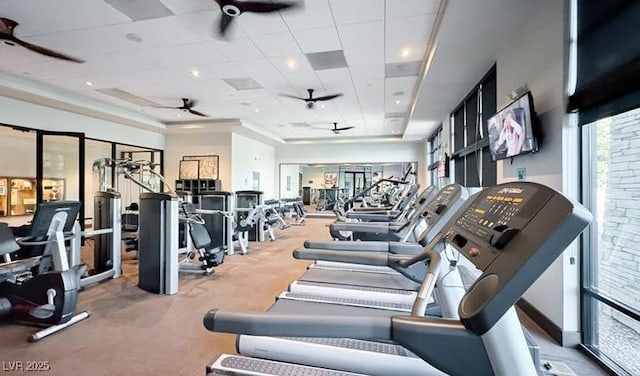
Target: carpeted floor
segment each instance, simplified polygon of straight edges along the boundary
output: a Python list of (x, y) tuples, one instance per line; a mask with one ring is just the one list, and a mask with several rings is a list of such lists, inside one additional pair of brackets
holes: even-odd
[[(130, 254), (126, 254), (123, 261), (124, 277), (87, 288), (79, 297), (79, 309), (92, 312), (89, 319), (37, 343), (28, 343), (25, 338), (36, 329), (18, 325), (4, 324), (0, 326), (0, 373), (16, 375), (20, 372), (1, 372), (9, 366), (9, 361), (48, 361), (51, 368), (48, 375), (204, 375), (204, 366), (214, 357), (221, 353), (233, 353), (235, 349), (235, 336), (208, 332), (202, 325), (203, 314), (212, 308), (220, 308), (263, 312), (274, 302), (274, 297), (287, 288), (289, 283), (304, 272), (308, 262), (293, 260), (290, 252), (308, 239), (329, 239), (326, 226), (331, 220), (308, 219), (305, 227), (294, 227), (278, 233), (276, 242), (251, 243), (252, 252), (248, 255), (230, 255), (212, 277), (181, 274), (179, 294), (172, 296), (160, 296), (151, 294), (137, 288), (137, 264)], [(562, 360), (570, 364), (579, 375), (606, 374), (595, 367), (585, 356), (573, 349), (563, 349), (552, 343), (532, 322), (526, 324), (543, 344), (542, 357)]]

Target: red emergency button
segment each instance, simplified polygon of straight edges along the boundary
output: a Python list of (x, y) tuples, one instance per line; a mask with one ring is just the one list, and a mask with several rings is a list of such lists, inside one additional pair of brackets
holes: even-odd
[(479, 254), (479, 250), (477, 248), (473, 247), (469, 250), (469, 255), (472, 257), (474, 257), (478, 255)]

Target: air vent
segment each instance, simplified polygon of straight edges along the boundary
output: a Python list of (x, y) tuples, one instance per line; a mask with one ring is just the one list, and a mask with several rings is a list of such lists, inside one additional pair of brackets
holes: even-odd
[(138, 0), (134, 1), (130, 0), (102, 0), (134, 21), (165, 17), (174, 15), (174, 13), (158, 0)]
[(296, 128), (310, 128), (310, 124), (309, 124), (305, 122), (294, 122), (290, 123), (291, 127)]
[(311, 53), (305, 54), (309, 62), (313, 69), (317, 71), (320, 70), (343, 68), (347, 67), (347, 63), (344, 54), (342, 50), (337, 50), (333, 51), (328, 51), (315, 53)]
[(389, 113), (385, 113), (385, 119), (396, 118), (403, 118), (407, 115), (403, 112), (391, 112)]
[(242, 77), (238, 78), (226, 78), (222, 80), (226, 83), (237, 90), (246, 90), (259, 89), (264, 88), (260, 84), (250, 77)]
[(142, 106), (160, 106), (160, 104), (139, 96), (133, 94), (118, 88), (105, 88), (103, 89), (96, 89), (96, 91), (109, 96), (114, 97), (120, 100), (134, 104)]
[(417, 76), (419, 73), (422, 61), (410, 61), (412, 62), (393, 63), (385, 64), (385, 78), (401, 77), (412, 76)]

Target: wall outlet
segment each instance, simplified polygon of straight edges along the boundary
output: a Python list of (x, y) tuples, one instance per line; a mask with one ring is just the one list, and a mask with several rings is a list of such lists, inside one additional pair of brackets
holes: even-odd
[(526, 180), (526, 168), (519, 168), (517, 171), (518, 175), (518, 179), (519, 181), (523, 181)]

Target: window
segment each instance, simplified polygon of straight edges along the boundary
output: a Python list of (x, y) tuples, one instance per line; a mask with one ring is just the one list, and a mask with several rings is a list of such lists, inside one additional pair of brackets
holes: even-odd
[(453, 151), (452, 157), (454, 172), (454, 181), (465, 186), (488, 186), (496, 184), (496, 163), (492, 160), (489, 148), (487, 125), (487, 120), (496, 113), (496, 70), (494, 66), (483, 78), (478, 84), (455, 109), (450, 116)]
[(446, 185), (448, 176), (448, 157), (445, 152), (442, 145), (443, 137), (443, 128), (441, 125), (428, 139), (428, 172), (430, 179), (430, 184), (439, 189)]
[(632, 374), (640, 374), (640, 358), (636, 357), (640, 345), (640, 243), (640, 155), (640, 108), (587, 124), (583, 127), (585, 178), (584, 191), (585, 203), (593, 213), (594, 220), (587, 238), (587, 253), (583, 285), (584, 344)]
[[(572, 4), (572, 72), (576, 76), (568, 103), (569, 110), (577, 112), (578, 123), (582, 128), (582, 189), (583, 203), (593, 212), (594, 220), (583, 238), (582, 279), (582, 321), (583, 348), (613, 372), (620, 374), (640, 374), (640, 358), (636, 355), (640, 344), (640, 108), (640, 37), (640, 29), (636, 25), (640, 15), (640, 2), (617, 0), (604, 1), (574, 0)], [(620, 38), (620, 30), (624, 30), (624, 38)]]

